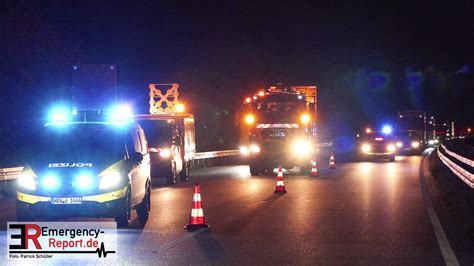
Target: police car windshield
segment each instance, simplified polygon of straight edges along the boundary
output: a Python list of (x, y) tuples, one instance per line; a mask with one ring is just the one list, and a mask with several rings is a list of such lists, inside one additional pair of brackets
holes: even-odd
[(63, 156), (66, 157), (60, 159), (73, 159), (102, 160), (109, 160), (111, 159), (118, 160), (124, 156), (125, 148), (124, 130), (118, 130), (112, 126), (100, 125), (72, 125), (61, 127), (49, 126), (44, 129), (35, 151), (47, 158)]

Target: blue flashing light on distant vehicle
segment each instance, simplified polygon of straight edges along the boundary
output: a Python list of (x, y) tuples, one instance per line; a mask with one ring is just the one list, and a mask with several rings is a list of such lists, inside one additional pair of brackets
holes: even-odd
[(392, 127), (388, 125), (384, 125), (382, 129), (382, 133), (383, 133), (387, 135), (391, 134), (393, 130), (392, 131)]

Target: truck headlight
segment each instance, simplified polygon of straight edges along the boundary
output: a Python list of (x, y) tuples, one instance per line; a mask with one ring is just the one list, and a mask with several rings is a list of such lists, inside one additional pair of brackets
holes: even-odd
[(387, 145), (387, 151), (390, 152), (394, 152), (396, 150), (396, 146), (392, 144), (388, 144), (390, 145)]
[(302, 114), (300, 119), (303, 124), (308, 124), (310, 122), (311, 118), (309, 115), (310, 114), (305, 114), (307, 113), (303, 114)]
[(22, 173), (19, 177), (18, 181), (18, 185), (29, 190), (35, 190), (36, 188), (36, 178), (28, 174), (24, 173)]
[(296, 141), (293, 146), (293, 150), (296, 155), (300, 155), (301, 156), (309, 154), (311, 151), (311, 146), (309, 142), (305, 141)]
[(250, 153), (249, 149), (247, 147), (243, 146), (241, 148), (240, 146), (240, 150), (239, 148), (241, 154), (246, 156), (247, 155)]
[(121, 176), (120, 172), (112, 172), (112, 173), (102, 176), (100, 179), (99, 189), (106, 189), (114, 187), (118, 185), (121, 181), (122, 175)]
[(420, 144), (418, 141), (414, 141), (411, 143), (411, 147), (413, 148), (417, 148), (421, 145)]
[(167, 158), (171, 156), (171, 150), (167, 148), (163, 148), (165, 149), (161, 149), (159, 153), (160, 157), (165, 158)]
[(245, 117), (245, 123), (249, 125), (252, 125), (255, 121), (255, 116), (251, 114), (247, 114)]
[(371, 146), (368, 144), (363, 144), (361, 147), (361, 151), (365, 153), (367, 153), (371, 151)]
[(255, 153), (259, 153), (260, 151), (260, 147), (258, 145), (254, 144), (251, 144), (249, 148), (250, 152)]

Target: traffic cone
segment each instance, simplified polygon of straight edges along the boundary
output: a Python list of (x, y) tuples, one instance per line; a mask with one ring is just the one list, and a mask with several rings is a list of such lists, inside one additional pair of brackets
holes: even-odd
[(335, 161), (334, 156), (335, 155), (331, 155), (330, 158), (329, 165), (329, 169), (336, 169)]
[(284, 183), (283, 176), (282, 168), (280, 167), (279, 166), (276, 182), (276, 188), (274, 192), (275, 193), (287, 193)]
[(191, 230), (210, 227), (205, 223), (204, 213), (203, 212), (201, 199), (199, 183), (196, 183), (195, 188), (193, 199), (192, 207), (189, 222), (184, 228), (190, 230)]
[(311, 169), (310, 176), (313, 177), (318, 177), (319, 173), (318, 174), (317, 164), (316, 160), (311, 160)]

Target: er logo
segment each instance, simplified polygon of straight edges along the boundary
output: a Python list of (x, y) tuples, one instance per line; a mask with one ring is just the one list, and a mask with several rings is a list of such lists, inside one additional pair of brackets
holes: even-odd
[(9, 224), (9, 229), (20, 229), (20, 234), (12, 234), (11, 237), (13, 239), (20, 239), (20, 244), (18, 245), (9, 245), (10, 250), (11, 249), (28, 249), (28, 244), (30, 239), (31, 240), (37, 249), (42, 249), (38, 239), (41, 233), (41, 230), (39, 226), (35, 224)]

